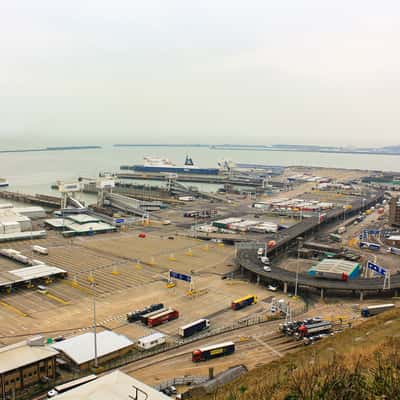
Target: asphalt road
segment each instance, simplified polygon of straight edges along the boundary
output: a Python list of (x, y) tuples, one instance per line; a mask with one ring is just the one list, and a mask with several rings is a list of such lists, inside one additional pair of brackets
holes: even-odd
[[(303, 273), (299, 273), (298, 278), (298, 282), (299, 286), (306, 286), (316, 288), (343, 290), (379, 290), (383, 288), (383, 278), (372, 278), (368, 279), (358, 278), (347, 281), (331, 280), (311, 277)], [(245, 269), (263, 277), (266, 280), (284, 282), (294, 285), (296, 280), (296, 273), (275, 266), (271, 267), (271, 272), (265, 272), (263, 269), (263, 265), (257, 258), (256, 251), (252, 250), (241, 250), (238, 254), (237, 259), (240, 265)], [(400, 288), (400, 274), (395, 274), (391, 276), (391, 289), (396, 289)]]

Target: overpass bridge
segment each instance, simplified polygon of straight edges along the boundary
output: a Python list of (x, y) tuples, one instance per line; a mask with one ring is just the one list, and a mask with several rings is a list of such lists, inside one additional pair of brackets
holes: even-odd
[[(337, 291), (358, 292), (362, 301), (366, 292), (394, 291), (397, 297), (400, 287), (400, 274), (396, 274), (391, 276), (389, 287), (384, 289), (384, 279), (380, 278), (364, 279), (360, 278), (347, 281), (343, 281), (313, 278), (303, 273), (298, 273), (298, 286), (307, 287), (320, 290), (321, 297), (325, 297), (327, 290)], [(289, 286), (295, 287), (296, 281), (296, 273), (274, 266), (271, 272), (264, 272), (262, 263), (257, 258), (257, 248), (264, 247), (265, 242), (254, 242), (236, 243), (236, 264), (240, 267), (242, 272), (248, 271), (258, 282), (262, 281), (271, 282), (279, 282), (286, 293)], [(286, 253), (288, 249), (296, 245), (296, 242), (299, 237), (306, 239), (314, 235), (318, 230), (320, 226), (337, 221), (342, 218), (345, 211), (341, 208), (335, 208), (327, 213), (323, 218), (314, 217), (308, 218), (278, 234), (278, 235), (269, 239), (276, 239), (276, 246), (268, 251), (268, 256), (272, 259), (282, 254)], [(351, 204), (351, 208), (346, 211), (347, 216), (355, 215), (364, 209), (368, 208), (383, 200), (384, 192), (370, 192), (363, 198), (357, 198)]]

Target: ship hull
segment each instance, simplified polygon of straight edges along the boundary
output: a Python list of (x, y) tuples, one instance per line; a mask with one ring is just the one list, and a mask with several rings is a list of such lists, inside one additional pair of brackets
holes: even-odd
[(154, 166), (136, 165), (127, 168), (139, 172), (167, 173), (187, 174), (202, 175), (219, 175), (219, 169), (215, 168), (195, 168), (173, 167)]

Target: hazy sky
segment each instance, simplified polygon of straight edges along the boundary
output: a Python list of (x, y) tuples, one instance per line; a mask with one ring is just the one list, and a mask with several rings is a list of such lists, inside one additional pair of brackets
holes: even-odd
[(172, 142), (205, 143), (306, 143), (352, 145), (377, 145), (400, 144), (400, 5), (399, 1), (353, 0), (144, 0), (0, 0), (0, 137), (4, 143), (50, 144), (61, 143)]

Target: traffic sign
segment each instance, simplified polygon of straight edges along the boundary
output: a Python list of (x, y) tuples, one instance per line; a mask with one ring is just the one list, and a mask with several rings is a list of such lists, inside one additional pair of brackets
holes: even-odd
[(369, 229), (368, 234), (375, 235), (376, 235), (380, 234), (380, 230), (370, 230)]
[(185, 282), (190, 282), (192, 281), (192, 277), (189, 275), (183, 274), (169, 270), (170, 278), (174, 278), (180, 280), (187, 281)]
[(368, 268), (379, 274), (383, 276), (385, 276), (387, 271), (382, 267), (376, 264), (371, 262), (372, 261), (368, 261), (367, 264), (367, 268)]

